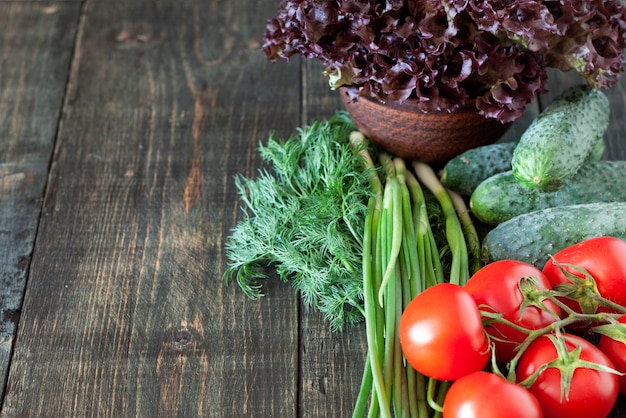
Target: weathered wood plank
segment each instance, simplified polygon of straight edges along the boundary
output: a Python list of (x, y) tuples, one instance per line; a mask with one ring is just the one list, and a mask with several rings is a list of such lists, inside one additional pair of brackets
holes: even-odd
[(272, 131), (287, 136), (300, 119), (299, 67), (271, 67), (259, 49), (265, 19), (275, 12), (275, 1), (117, 1), (109, 2), (88, 1), (70, 81), (69, 95), (59, 134), (25, 300), (17, 346), (7, 388), (4, 416), (264, 416), (295, 416), (297, 405), (298, 299), (288, 285), (270, 284), (265, 298), (256, 302), (248, 301), (235, 285), (224, 287), (220, 277), (224, 267), (223, 242), (239, 213), (232, 177), (236, 172), (251, 175), (259, 164), (255, 146)]
[(0, 400), (3, 393), (17, 324), (19, 320), (24, 289), (30, 263), (47, 175), (51, 157), (64, 90), (68, 73), (73, 42), (80, 4), (63, 3), (54, 7), (40, 4), (13, 3), (0, 3), (0, 361)]

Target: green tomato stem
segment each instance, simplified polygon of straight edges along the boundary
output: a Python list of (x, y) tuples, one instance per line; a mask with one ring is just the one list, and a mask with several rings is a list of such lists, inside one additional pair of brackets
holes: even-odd
[(604, 297), (599, 294), (598, 294), (594, 296), (594, 300), (600, 305), (611, 310), (618, 312), (622, 314), (626, 314), (626, 307), (612, 301)]
[(515, 383), (515, 370), (520, 358), (532, 342), (544, 335), (558, 332), (562, 329), (578, 322), (585, 321), (601, 323), (611, 322), (611, 318), (615, 318), (617, 314), (602, 313), (590, 314), (581, 314), (575, 313), (560, 320), (554, 322), (542, 328), (534, 330), (529, 330), (519, 326), (503, 318), (495, 319), (495, 322), (499, 322), (523, 332), (529, 334), (519, 346), (515, 355), (509, 363), (509, 373), (506, 379)]
[(546, 334), (553, 344), (557, 353), (557, 357), (553, 360), (539, 367), (535, 372), (518, 384), (523, 387), (528, 387), (532, 386), (540, 375), (548, 368), (558, 368), (561, 376), (560, 389), (561, 401), (568, 398), (570, 388), (573, 376), (576, 370), (580, 368), (585, 368), (620, 375), (624, 375), (611, 367), (585, 360), (580, 357), (582, 352), (582, 347), (578, 346), (571, 351), (567, 347), (566, 343), (567, 337), (561, 334), (558, 328), (554, 334)]

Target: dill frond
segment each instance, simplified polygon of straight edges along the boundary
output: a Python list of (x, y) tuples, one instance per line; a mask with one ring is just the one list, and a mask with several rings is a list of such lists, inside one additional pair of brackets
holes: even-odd
[(252, 298), (262, 296), (263, 281), (268, 278), (267, 269), (270, 265), (281, 280), (290, 282), (307, 306), (314, 306), (324, 314), (332, 330), (343, 330), (346, 324), (355, 324), (363, 319), (362, 258), (362, 245), (364, 222), (368, 199), (371, 195), (370, 174), (363, 166), (362, 160), (349, 143), (349, 134), (356, 129), (345, 111), (339, 111), (329, 121), (315, 121), (305, 128), (298, 129), (295, 135), (286, 140), (270, 137), (266, 143), (259, 146), (259, 155), (271, 168), (259, 170), (255, 179), (237, 176), (235, 180), (243, 210), (243, 217), (233, 230), (226, 243), (226, 255), (230, 262), (223, 276), (227, 282), (235, 279), (246, 295)]

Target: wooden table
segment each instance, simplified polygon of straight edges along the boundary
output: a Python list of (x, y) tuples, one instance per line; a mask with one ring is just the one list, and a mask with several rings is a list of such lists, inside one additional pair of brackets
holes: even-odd
[[(0, 383), (3, 417), (161, 416), (288, 417), (349, 417), (363, 370), (365, 339), (361, 325), (340, 334), (330, 333), (320, 313), (305, 307), (289, 286), (271, 280), (261, 301), (249, 301), (235, 285), (225, 286), (221, 278), (225, 266), (224, 241), (240, 215), (233, 175), (252, 176), (261, 163), (255, 147), (272, 132), (284, 138), (315, 118), (326, 118), (340, 108), (338, 93), (329, 90), (317, 64), (296, 59), (289, 63), (269, 64), (260, 48), (266, 19), (275, 14), (279, 0), (189, 1), (185, 0), (37, 1), (0, 1)], [(607, 139), (607, 159), (626, 159), (624, 82), (609, 91), (613, 112)], [(556, 75), (551, 78), (548, 100), (576, 79)], [(518, 135), (540, 108), (537, 102), (507, 135)], [(625, 407), (613, 417), (626, 417)]]

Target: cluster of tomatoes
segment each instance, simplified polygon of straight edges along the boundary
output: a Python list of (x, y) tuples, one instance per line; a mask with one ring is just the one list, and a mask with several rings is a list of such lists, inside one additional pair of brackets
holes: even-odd
[(611, 237), (599, 237), (584, 241), (556, 253), (541, 270), (529, 264), (512, 260), (502, 260), (487, 265), (473, 275), (465, 285), (441, 284), (426, 289), (407, 306), (401, 318), (399, 331), (402, 350), (408, 362), (419, 372), (434, 379), (452, 382), (443, 402), (443, 418), (476, 416), (520, 418), (525, 417), (574, 418), (607, 417), (614, 406), (620, 392), (626, 395), (626, 249), (626, 241)]

